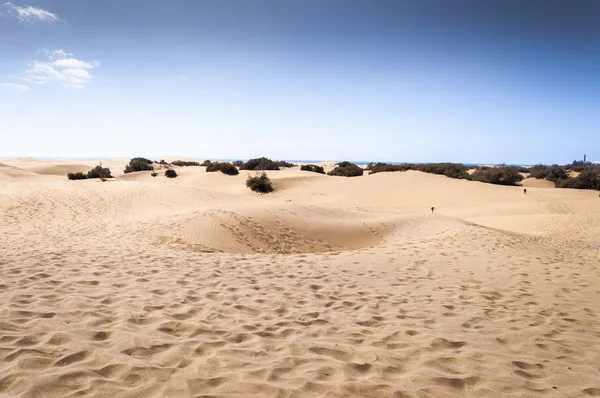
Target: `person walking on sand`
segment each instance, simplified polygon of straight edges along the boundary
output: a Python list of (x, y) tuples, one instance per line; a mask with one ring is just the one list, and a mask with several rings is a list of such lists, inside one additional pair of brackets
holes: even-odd
[(433, 215), (435, 208), (435, 207), (432, 206), (431, 209)]
[(526, 188), (524, 188), (524, 194), (528, 193), (527, 192)]

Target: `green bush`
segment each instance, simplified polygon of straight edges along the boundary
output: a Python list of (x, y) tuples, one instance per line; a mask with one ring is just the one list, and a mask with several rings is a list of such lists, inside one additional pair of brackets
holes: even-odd
[(104, 168), (99, 165), (94, 168), (86, 173), (81, 172), (73, 173), (68, 173), (67, 176), (69, 180), (95, 179), (98, 178), (104, 180), (112, 177), (111, 173), (109, 168)]
[(497, 167), (492, 167), (485, 169), (479, 169), (475, 171), (472, 176), (472, 180), (488, 183), (499, 185), (507, 185), (518, 186), (523, 179), (523, 176), (517, 172), (515, 168), (508, 166), (501, 166)]
[(292, 163), (285, 161), (278, 161), (277, 164), (281, 169), (281, 167), (286, 168), (291, 168), (296, 167), (296, 165)]
[(128, 165), (127, 164), (124, 170), (124, 173), (129, 173), (133, 172), (149, 170), (153, 170), (153, 161), (145, 158), (140, 157), (136, 157), (131, 159)]
[(87, 173), (87, 178), (101, 178), (105, 179), (108, 178), (112, 178), (112, 176), (109, 168), (104, 168), (99, 165)]
[(212, 162), (209, 160), (205, 160), (201, 165), (201, 166), (205, 166), (205, 167), (209, 166)]
[(200, 163), (195, 161), (187, 161), (177, 160), (170, 163), (173, 165), (181, 167), (194, 166), (200, 166)]
[(240, 160), (237, 160), (232, 162), (233, 165), (239, 168), (243, 168), (242, 167), (244, 164), (244, 162)]
[(370, 172), (369, 174), (373, 174), (381, 172), (400, 172), (410, 170), (414, 170), (416, 169), (415, 165), (407, 164), (390, 164), (384, 163), (378, 162), (380, 163), (373, 163), (369, 164), (369, 168)]
[(302, 165), (300, 169), (302, 170), (300, 171), (308, 171), (322, 174), (326, 174), (323, 167), (321, 166), (310, 164), (308, 165)]
[(177, 175), (176, 171), (172, 169), (169, 169), (165, 171), (165, 176), (169, 178), (176, 178), (177, 176)]
[(364, 171), (362, 168), (357, 165), (347, 161), (339, 163), (334, 169), (326, 174), (333, 176), (340, 176), (349, 177), (362, 176)]
[(560, 180), (569, 178), (569, 174), (565, 167), (554, 164), (555, 165), (550, 166), (538, 164), (530, 168), (528, 172), (530, 177), (541, 179), (545, 179), (556, 183)]
[(251, 159), (246, 162), (240, 167), (243, 170), (279, 170), (279, 166), (277, 162), (273, 161), (270, 159), (263, 157), (259, 158)]
[(238, 175), (239, 173), (238, 169), (231, 163), (225, 162), (215, 162), (210, 164), (206, 167), (206, 171), (209, 172), (215, 172), (220, 171), (224, 174), (229, 175)]
[(430, 163), (419, 165), (415, 165), (417, 170), (423, 171), (423, 172), (441, 175), (445, 175), (446, 177), (458, 179), (468, 179), (469, 177), (468, 170), (470, 169), (468, 167), (462, 164), (458, 163), (452, 163), (446, 162), (444, 163)]
[[(155, 160), (155, 163), (166, 166), (169, 164), (164, 160), (161, 160), (157, 162)], [(143, 159), (142, 157), (141, 159)]]
[(248, 176), (246, 183), (246, 186), (255, 192), (262, 193), (269, 193), (274, 191), (272, 184), (266, 173), (262, 173), (254, 176)]
[(86, 173), (81, 172), (77, 172), (75, 173), (68, 173), (67, 176), (69, 180), (81, 180), (86, 179), (88, 178)]

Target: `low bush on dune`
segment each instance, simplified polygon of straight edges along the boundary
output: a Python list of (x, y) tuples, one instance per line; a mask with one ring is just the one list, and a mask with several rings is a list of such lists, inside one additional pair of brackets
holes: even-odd
[(169, 169), (165, 171), (165, 176), (168, 178), (176, 178), (177, 176), (177, 175), (176, 171), (172, 169)]
[(557, 186), (559, 188), (587, 189), (600, 190), (600, 167), (590, 167), (583, 169), (577, 177), (572, 177), (558, 181)]
[(153, 162), (155, 163), (166, 166), (169, 165), (165, 160), (159, 160), (161, 161), (157, 161)]
[(171, 163), (172, 165), (181, 167), (196, 166), (200, 166), (200, 163), (195, 161), (188, 161), (176, 160)]
[(543, 165), (538, 164), (532, 167), (528, 170), (529, 176), (534, 178), (541, 179), (545, 179), (556, 183), (560, 180), (563, 180), (569, 178), (569, 174), (566, 168), (555, 164), (551, 166)]
[(209, 160), (205, 160), (201, 165), (201, 166), (208, 167), (212, 162)]
[(81, 172), (77, 172), (75, 173), (68, 173), (67, 176), (69, 180), (81, 180), (86, 179), (88, 178), (86, 173)]
[(131, 159), (128, 165), (127, 164), (124, 170), (124, 173), (128, 173), (140, 171), (153, 170), (153, 164), (154, 162), (148, 159), (140, 157), (136, 157)]
[(279, 170), (279, 167), (278, 163), (270, 159), (263, 157), (259, 158), (251, 159), (242, 164), (240, 169), (245, 170)]
[(220, 171), (224, 174), (229, 175), (238, 175), (239, 173), (238, 169), (231, 163), (227, 162), (214, 162), (206, 166), (206, 171), (209, 172), (215, 172)]
[(363, 176), (364, 171), (361, 167), (353, 163), (346, 161), (339, 163), (334, 169), (327, 174), (331, 176), (341, 176), (348, 177)]
[(523, 179), (523, 176), (516, 171), (516, 169), (509, 166), (501, 166), (497, 167), (493, 167), (485, 169), (477, 169), (471, 176), (472, 180), (488, 183), (499, 185), (507, 185), (518, 186)]
[(291, 168), (296, 167), (296, 165), (292, 163), (285, 161), (278, 161), (277, 164), (280, 168)]
[(318, 173), (322, 174), (326, 174), (323, 167), (321, 166), (310, 164), (308, 165), (302, 165), (300, 169), (302, 170), (300, 171), (306, 171)]
[(413, 170), (415, 169), (414, 165), (406, 164), (390, 164), (384, 163), (378, 162), (380, 163), (370, 163), (367, 168), (370, 172), (369, 174), (373, 174), (381, 172), (401, 172), (409, 170)]
[(233, 165), (239, 168), (243, 168), (242, 167), (244, 164), (244, 162), (240, 160), (237, 160), (232, 162)]
[(112, 178), (111, 172), (109, 168), (103, 168), (102, 166), (98, 165), (93, 169), (88, 172), (87, 175), (88, 178)]
[(158, 173), (154, 171), (151, 173), (152, 178), (153, 177), (159, 176), (158, 175)]
[(380, 163), (371, 163), (366, 167), (370, 170), (370, 174), (374, 174), (382, 172), (401, 172), (409, 170), (414, 170), (432, 174), (443, 175), (450, 178), (459, 179), (469, 179), (470, 177), (468, 173), (468, 167), (459, 163), (452, 163), (448, 162), (440, 163), (413, 164), (409, 163), (397, 164), (391, 164), (379, 162)]
[(269, 193), (274, 191), (272, 184), (266, 173), (262, 173), (254, 176), (248, 176), (246, 183), (246, 186), (255, 192), (260, 193)]
[(111, 172), (109, 168), (104, 168), (99, 165), (86, 173), (81, 172), (73, 173), (68, 173), (67, 176), (69, 180), (73, 180), (92, 179), (98, 178), (104, 180), (112, 177)]
[(430, 163), (419, 165), (414, 165), (416, 170), (423, 171), (423, 172), (441, 175), (444, 175), (450, 178), (461, 179), (468, 179), (469, 177), (468, 170), (470, 169), (468, 167), (462, 164), (458, 163), (452, 163), (446, 162), (444, 163)]

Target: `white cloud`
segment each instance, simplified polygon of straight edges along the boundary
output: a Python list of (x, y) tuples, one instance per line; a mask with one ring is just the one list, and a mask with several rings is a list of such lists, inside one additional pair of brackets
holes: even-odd
[(74, 58), (74, 54), (59, 50), (51, 51), (43, 50), (49, 60), (41, 61), (34, 61), (28, 64), (28, 67), (25, 72), (25, 80), (31, 83), (37, 84), (58, 83), (65, 87), (83, 88), (89, 84), (93, 78), (91, 71), (99, 66), (98, 61), (85, 61)]
[(2, 6), (3, 13), (1, 10), (0, 13), (2, 15), (6, 15), (10, 17), (13, 17), (25, 23), (31, 23), (40, 21), (47, 22), (56, 22), (60, 20), (57, 14), (38, 8), (30, 6), (19, 6), (15, 5), (10, 2), (5, 2)]
[(20, 84), (8, 83), (0, 83), (0, 89), (19, 92), (29, 91), (31, 87), (24, 85)]

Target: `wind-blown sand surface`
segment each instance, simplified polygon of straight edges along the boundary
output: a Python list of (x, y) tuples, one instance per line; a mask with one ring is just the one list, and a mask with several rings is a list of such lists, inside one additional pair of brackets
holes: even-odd
[(179, 178), (152, 177), (146, 172), (121, 175), (125, 160), (103, 162), (119, 177), (104, 183), (98, 180), (68, 181), (64, 173), (92, 168), (94, 161), (40, 161), (32, 159), (5, 159), (0, 166), (0, 396), (34, 397), (92, 396), (97, 397), (399, 397), (600, 396), (600, 199), (597, 192), (529, 187), (525, 196), (522, 188), (496, 186), (413, 172), (376, 174), (355, 178), (331, 177), (292, 169), (269, 173), (278, 191), (263, 197), (245, 188), (246, 171), (235, 177), (205, 172), (203, 167), (177, 168)]

